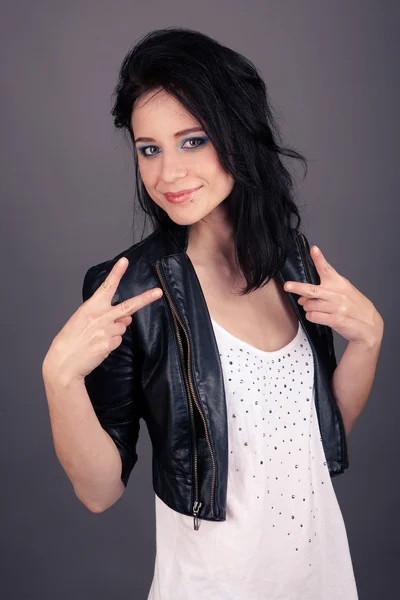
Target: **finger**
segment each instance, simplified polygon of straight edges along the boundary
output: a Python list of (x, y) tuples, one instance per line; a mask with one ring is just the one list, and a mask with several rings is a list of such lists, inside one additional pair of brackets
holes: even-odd
[(157, 287), (146, 291), (136, 296), (132, 297), (121, 303), (113, 307), (111, 311), (111, 315), (114, 321), (122, 316), (130, 315), (135, 312), (154, 301), (160, 298), (163, 293), (161, 289)]
[(320, 285), (305, 283), (303, 282), (289, 281), (284, 283), (284, 290), (298, 295), (302, 295), (306, 297), (312, 298), (319, 297), (324, 297), (325, 292), (324, 288)]
[(127, 327), (132, 321), (132, 316), (130, 315), (126, 315), (121, 317), (120, 317), (116, 319), (115, 318), (115, 322), (120, 322), (126, 325)]
[(312, 258), (321, 280), (321, 283), (326, 283), (324, 282), (329, 281), (333, 278), (338, 276), (339, 274), (333, 266), (328, 261), (325, 257), (320, 248), (315, 245), (313, 245), (310, 252)]
[(129, 263), (128, 259), (125, 257), (121, 257), (113, 266), (103, 283), (99, 286), (98, 291), (99, 294), (103, 294), (111, 301), (117, 289), (121, 279), (126, 270)]

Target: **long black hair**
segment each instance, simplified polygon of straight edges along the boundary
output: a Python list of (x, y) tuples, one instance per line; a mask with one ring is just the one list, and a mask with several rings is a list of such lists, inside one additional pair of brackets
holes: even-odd
[[(112, 111), (115, 127), (123, 129), (131, 142), (135, 161), (136, 191), (142, 211), (150, 216), (153, 227), (168, 230), (176, 226), (167, 213), (152, 200), (141, 180), (131, 121), (133, 105), (139, 97), (150, 91), (164, 90), (180, 102), (188, 112), (196, 118), (208, 136), (215, 149), (222, 167), (235, 179), (233, 189), (226, 199), (228, 216), (233, 228), (237, 264), (245, 277), (247, 284), (240, 295), (248, 293), (266, 284), (284, 264), (289, 248), (293, 242), (291, 228), (299, 229), (302, 218), (292, 196), (293, 181), (288, 170), (281, 161), (280, 155), (301, 160), (307, 173), (307, 160), (297, 151), (279, 146), (280, 136), (268, 97), (266, 86), (257, 69), (247, 58), (200, 32), (182, 27), (168, 27), (148, 32), (126, 55), (120, 68), (119, 79), (113, 94), (115, 101)], [(291, 222), (292, 216), (297, 220), (296, 224)]]

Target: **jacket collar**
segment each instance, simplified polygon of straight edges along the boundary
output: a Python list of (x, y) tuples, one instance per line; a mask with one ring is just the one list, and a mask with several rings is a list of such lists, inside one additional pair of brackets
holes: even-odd
[(182, 252), (186, 253), (188, 248), (189, 236), (191, 225), (180, 225), (175, 223), (171, 221), (172, 225), (169, 230), (169, 234), (173, 240), (181, 250)]
[[(292, 280), (302, 282), (308, 281), (304, 260), (301, 244), (295, 231), (292, 228), (293, 240), (293, 244), (288, 253), (287, 259), (282, 267), (277, 273), (282, 285), (288, 280)], [(168, 231), (169, 236), (173, 243), (171, 250), (164, 253), (163, 258), (177, 255), (177, 249), (181, 253), (186, 255), (188, 246), (190, 229), (192, 225), (179, 225), (170, 219), (170, 227)]]
[[(294, 230), (292, 230), (293, 236), (293, 244), (289, 252), (285, 263), (279, 271), (278, 276), (282, 284), (283, 285), (286, 280), (307, 281), (307, 276), (299, 241)], [(171, 226), (169, 229), (169, 235), (175, 245), (179, 248), (180, 252), (186, 254), (188, 246), (190, 229), (192, 225), (181, 225), (177, 224), (171, 220)], [(176, 248), (172, 252), (165, 254), (164, 257), (170, 256), (176, 254)]]

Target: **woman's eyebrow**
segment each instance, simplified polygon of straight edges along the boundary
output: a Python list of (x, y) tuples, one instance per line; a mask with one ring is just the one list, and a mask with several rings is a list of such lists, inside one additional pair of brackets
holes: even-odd
[[(174, 135), (175, 138), (179, 137), (182, 135), (186, 135), (186, 134), (204, 130), (200, 127), (195, 127), (193, 128), (189, 128), (176, 132)], [(147, 142), (155, 142), (156, 140), (152, 138), (146, 137), (139, 137), (134, 140), (135, 144), (136, 143), (140, 141)]]

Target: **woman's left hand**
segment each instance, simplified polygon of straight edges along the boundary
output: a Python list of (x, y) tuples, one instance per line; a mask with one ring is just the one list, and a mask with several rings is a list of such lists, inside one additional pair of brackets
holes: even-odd
[(382, 340), (383, 332), (383, 319), (371, 301), (352, 285), (350, 281), (338, 273), (323, 255), (321, 250), (314, 245), (309, 252), (320, 277), (320, 285), (292, 281), (284, 283), (284, 289), (301, 296), (298, 300), (306, 312), (306, 318), (315, 323), (329, 326), (349, 341), (359, 343), (368, 347), (373, 347)]

